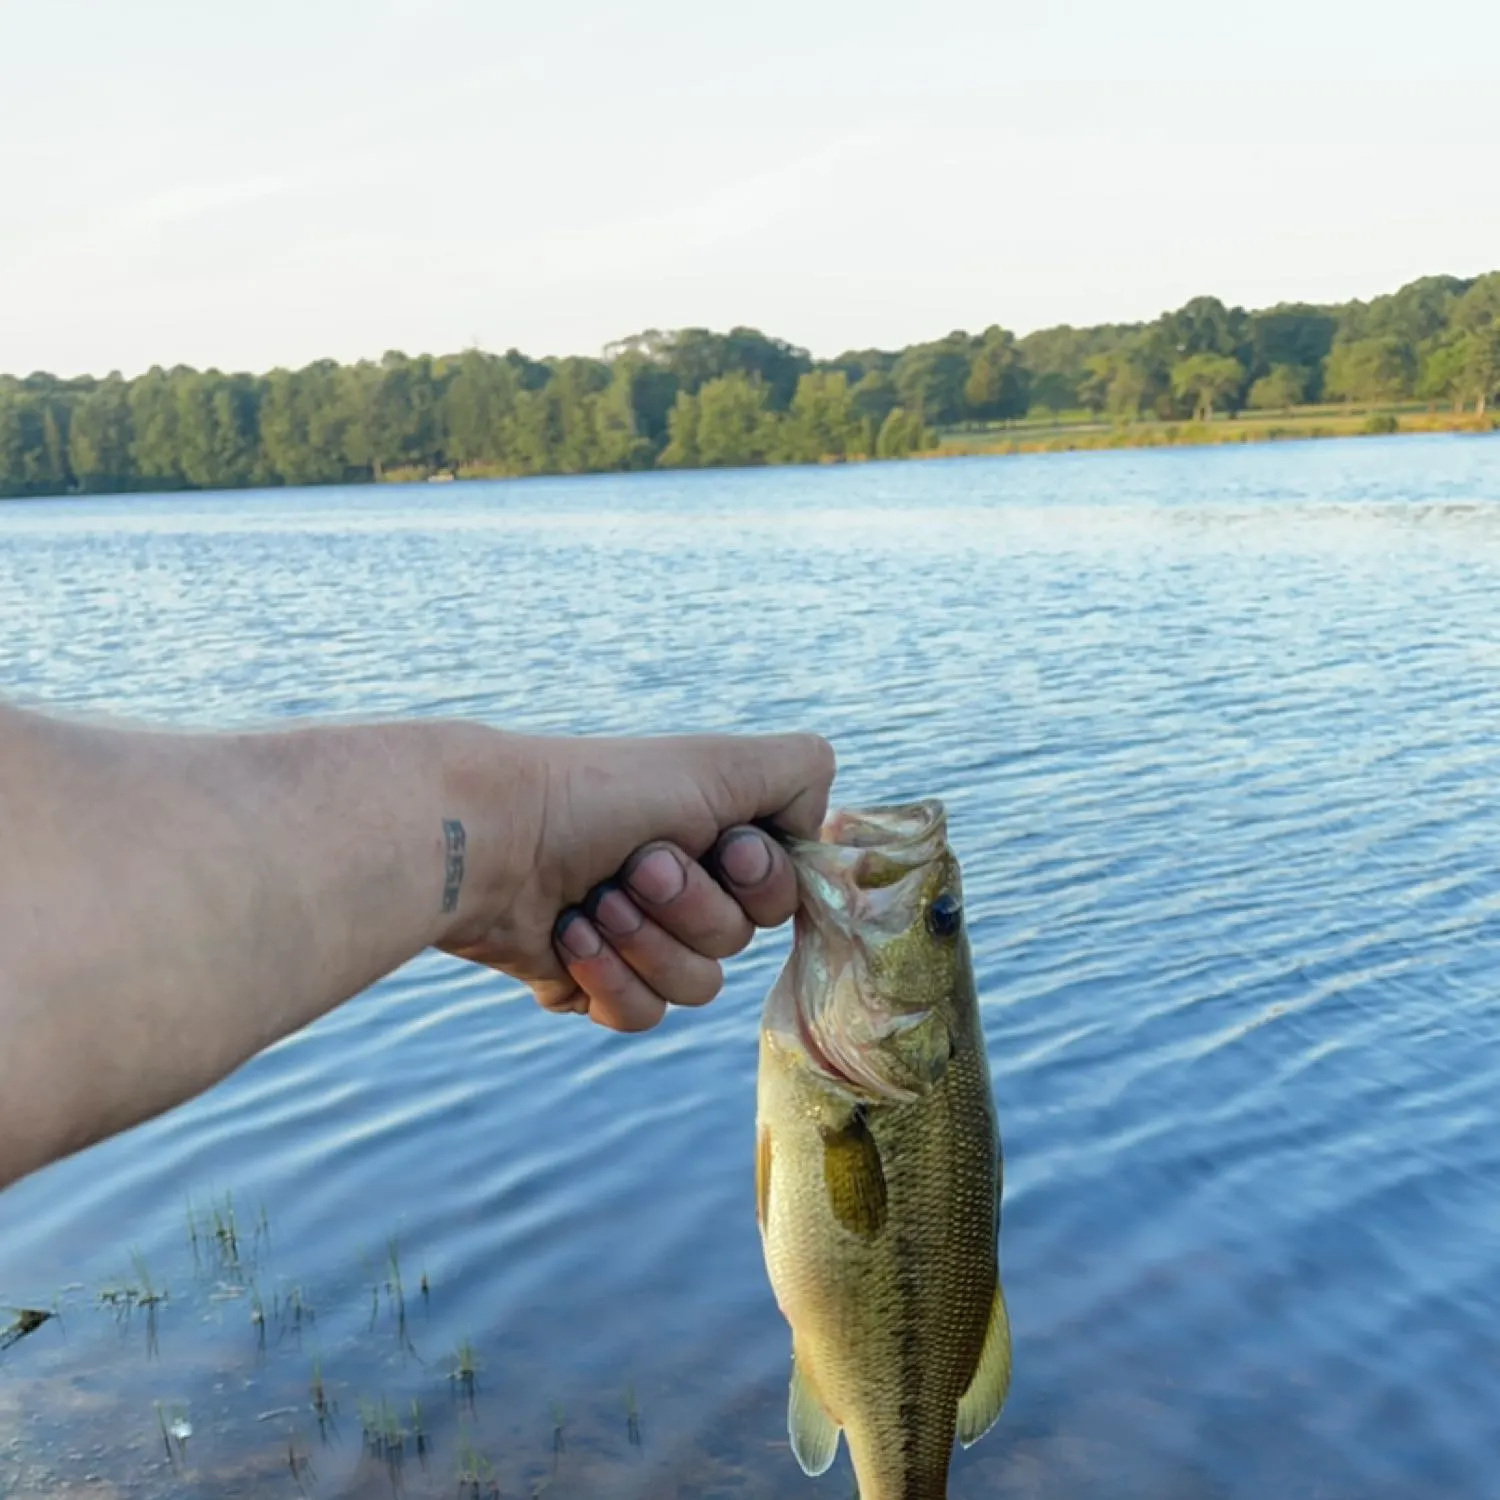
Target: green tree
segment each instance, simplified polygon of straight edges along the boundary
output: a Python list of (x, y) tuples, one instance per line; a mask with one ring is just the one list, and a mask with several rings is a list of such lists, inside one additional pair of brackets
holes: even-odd
[(630, 380), (616, 373), (607, 386), (588, 399), (588, 416), (592, 425), (595, 465), (601, 471), (639, 470), (650, 466), (656, 453), (656, 444), (640, 430), (635, 390)]
[(963, 394), (967, 416), (981, 420), (1003, 420), (1022, 415), (1029, 404), (1029, 386), (1026, 369), (1013, 333), (995, 326), (987, 329), (977, 349), (973, 352)]
[(881, 459), (901, 459), (930, 447), (931, 440), (919, 413), (896, 407), (887, 416), (878, 433), (876, 445), (876, 456)]
[(1244, 367), (1232, 357), (1199, 352), (1173, 366), (1171, 374), (1172, 389), (1177, 398), (1191, 402), (1194, 420), (1205, 421), (1211, 419), (1215, 406), (1222, 406), (1233, 400), (1242, 387), (1245, 376)]
[(125, 488), (133, 477), (131, 457), (132, 434), (128, 385), (117, 372), (80, 397), (74, 408), (69, 431), (69, 463), (80, 487), (91, 492)]
[(1397, 336), (1383, 335), (1335, 344), (1328, 358), (1324, 382), (1325, 393), (1332, 399), (1348, 402), (1377, 402), (1398, 400), (1411, 394), (1414, 382), (1416, 359), (1411, 345)]
[(440, 451), (439, 408), (442, 392), (429, 357), (410, 358), (398, 351), (388, 351), (369, 380), (364, 393), (362, 449), (368, 453), (368, 461), (377, 479), (386, 469), (411, 467), (422, 471), (436, 466)]
[(1116, 351), (1092, 355), (1087, 362), (1087, 372), (1079, 388), (1080, 398), (1088, 409), (1096, 414), (1106, 413), (1117, 419), (1128, 420), (1137, 417), (1155, 401), (1160, 392), (1161, 377), (1136, 348), (1125, 348)]
[(932, 446), (931, 427), (969, 420), (1003, 420), (1027, 410), (1071, 411), (1082, 405), (1115, 418), (1205, 416), (1242, 398), (1262, 411), (1323, 398), (1383, 403), (1412, 393), (1488, 412), (1498, 398), (1500, 270), (1476, 277), (1424, 276), (1372, 301), (1323, 306), (1284, 304), (1251, 313), (1204, 295), (1147, 323), (1045, 328), (1019, 339), (995, 325), (976, 337), (962, 331), (900, 350), (853, 349), (827, 361), (755, 328), (648, 330), (609, 347), (603, 359), (534, 359), (513, 348), (498, 356), (474, 349), (436, 358), (391, 351), (378, 362), (317, 363), (263, 375), (155, 367), (135, 380), (0, 376), (0, 495), (119, 489), (323, 483), (456, 467), (517, 474), (814, 460), (862, 455), (903, 456)]
[(856, 413), (864, 423), (873, 425), (876, 432), (899, 402), (899, 397), (889, 373), (872, 369), (860, 376), (851, 391), (851, 402)]
[(1165, 352), (1174, 361), (1200, 355), (1217, 355), (1231, 359), (1240, 353), (1245, 332), (1246, 314), (1242, 308), (1229, 309), (1216, 297), (1200, 296), (1192, 299), (1180, 309), (1163, 316), (1159, 323), (1159, 336)]
[(1500, 317), (1500, 270), (1476, 278), (1454, 303), (1450, 327), (1456, 332), (1465, 333), (1481, 330)]
[(1423, 354), (1414, 390), (1415, 396), (1430, 402), (1450, 399), (1458, 410), (1463, 405), (1462, 382), (1467, 356), (1464, 340), (1460, 338), (1438, 343), (1427, 348)]
[(1476, 414), (1483, 416), (1490, 405), (1500, 394), (1500, 315), (1487, 325), (1465, 335), (1462, 345), (1464, 360), (1457, 386), (1460, 396), (1475, 403)]
[(506, 424), (513, 416), (521, 386), (516, 370), (505, 361), (472, 348), (463, 353), (444, 386), (439, 423), (445, 455), (459, 466), (498, 465), (505, 459), (504, 433)]
[(181, 464), (181, 447), (178, 430), (179, 408), (174, 389), (174, 380), (187, 378), (193, 372), (180, 370), (169, 374), (158, 366), (131, 383), (129, 399), (132, 438), (131, 463), (143, 486), (154, 489), (177, 489), (186, 483)]
[(761, 380), (733, 373), (706, 383), (699, 391), (696, 439), (698, 462), (705, 467), (752, 466), (765, 463), (778, 447), (777, 421), (769, 406), (769, 389)]
[(22, 494), (56, 494), (71, 489), (73, 478), (67, 455), (67, 408), (48, 380), (33, 382), (6, 382), (0, 389), (0, 492)]
[(612, 380), (625, 391), (632, 409), (635, 429), (655, 455), (667, 441), (669, 416), (675, 402), (679, 387), (677, 378), (670, 369), (638, 354), (628, 352), (616, 356), (612, 363)]
[(1017, 347), (1028, 372), (1032, 408), (1042, 408), (1058, 414), (1084, 406), (1101, 413), (1105, 408), (1104, 393), (1108, 385), (1096, 386), (1091, 393), (1092, 406), (1084, 395), (1084, 383), (1094, 380), (1099, 361), (1113, 355), (1141, 332), (1136, 325), (1107, 325), (1082, 329), (1066, 325), (1031, 332), (1019, 340)]
[(1320, 392), (1323, 363), (1331, 349), (1337, 326), (1337, 318), (1326, 310), (1303, 304), (1284, 304), (1250, 315), (1248, 325), (1248, 369), (1256, 381), (1268, 375), (1279, 365), (1304, 371), (1305, 384), (1301, 400), (1315, 400)]
[(332, 360), (323, 360), (295, 372), (279, 369), (268, 375), (260, 405), (261, 462), (269, 478), (288, 485), (311, 485), (341, 481), (349, 470), (353, 413), (348, 396), (354, 379)]
[(669, 440), (659, 459), (661, 466), (669, 468), (696, 468), (700, 463), (698, 440), (699, 416), (699, 397), (684, 390), (679, 392), (669, 417)]
[(907, 410), (919, 413), (926, 424), (939, 425), (958, 422), (965, 413), (965, 388), (970, 374), (969, 338), (961, 333), (955, 333), (938, 343), (915, 346), (903, 353), (894, 366), (892, 379), (902, 404)]
[(795, 462), (817, 462), (824, 459), (866, 455), (869, 451), (867, 426), (854, 405), (846, 373), (810, 372), (801, 377), (784, 428), (784, 456)]
[(198, 488), (229, 488), (255, 483), (262, 475), (259, 459), (260, 445), (258, 422), (259, 393), (256, 382), (249, 376), (226, 377), (216, 371), (201, 373), (185, 371), (175, 373), (170, 382), (175, 403), (175, 466), (185, 484)]
[(1262, 376), (1251, 385), (1246, 402), (1250, 407), (1261, 410), (1276, 409), (1286, 410), (1303, 403), (1307, 397), (1310, 372), (1301, 366), (1283, 363), (1274, 365), (1267, 374)]

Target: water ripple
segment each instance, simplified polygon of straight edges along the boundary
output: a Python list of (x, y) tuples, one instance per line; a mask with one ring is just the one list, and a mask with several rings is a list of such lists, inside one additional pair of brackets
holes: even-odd
[[(1500, 1454), (1492, 1417), (1500, 1391), (1500, 1143), (1493, 1104), (1500, 1067), (1500, 467), (1494, 440), (1438, 439), (712, 475), (6, 505), (0, 513), (0, 680), (11, 694), (70, 707), (237, 724), (297, 715), (465, 714), (523, 729), (619, 731), (818, 726), (837, 742), (847, 800), (942, 793), (952, 809), (1008, 1157), (1004, 1259), (1017, 1341), (1017, 1386), (997, 1432), (954, 1462), (954, 1497), (1487, 1497)], [(0, 1199), (0, 1295), (36, 1301), (124, 1276), (135, 1245), (173, 1286), (155, 1362), (73, 1293), (66, 1340), (34, 1339), (0, 1368), (0, 1492), (41, 1471), (58, 1487), (92, 1468), (146, 1495), (170, 1490), (141, 1459), (153, 1401), (170, 1387), (204, 1411), (204, 1471), (173, 1493), (220, 1494), (286, 1467), (285, 1440), (254, 1416), (304, 1395), (314, 1351), (347, 1398), (435, 1394), (444, 1353), (472, 1338), (486, 1366), (472, 1433), (518, 1494), (550, 1469), (554, 1401), (568, 1413), (567, 1464), (580, 1494), (785, 1496), (802, 1486), (783, 1438), (787, 1341), (760, 1267), (749, 1188), (757, 1008), (786, 949), (775, 933), (734, 964), (721, 1001), (634, 1039), (551, 1018), (502, 977), (428, 954), (178, 1112), (39, 1176)], [(242, 1300), (194, 1304), (184, 1202), (233, 1189), (246, 1223), (267, 1204), (274, 1239), (264, 1286), (317, 1300), (317, 1330), (257, 1355)], [(417, 1363), (395, 1339), (378, 1287), (389, 1236), (401, 1246)], [(328, 1493), (375, 1493), (353, 1452), (317, 1457)], [(450, 1492), (458, 1416), (438, 1401), (433, 1492)], [(649, 1441), (627, 1444), (621, 1391), (635, 1389)]]

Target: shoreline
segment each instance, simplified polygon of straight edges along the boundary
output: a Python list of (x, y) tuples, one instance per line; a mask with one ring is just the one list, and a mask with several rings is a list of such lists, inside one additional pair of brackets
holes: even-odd
[(732, 466), (693, 466), (519, 473), (479, 466), (454, 470), (391, 469), (377, 475), (298, 485), (248, 484), (237, 486), (140, 486), (0, 495), (0, 511), (9, 502), (88, 499), (148, 495), (228, 494), (298, 489), (360, 488), (399, 485), (584, 478), (626, 474), (677, 475), (972, 458), (991, 458), (1169, 448), (1192, 448), (1400, 436), (1482, 436), (1500, 433), (1500, 413), (1378, 412), (1298, 418), (1295, 412), (1276, 419), (1221, 417), (1208, 422), (1137, 421), (1109, 427), (1102, 424), (1036, 424), (1039, 434), (1027, 437), (1023, 429), (974, 433), (949, 432), (937, 435), (933, 447), (898, 458), (847, 455), (808, 461)]
[(1299, 416), (1295, 410), (1275, 417), (1223, 417), (1208, 422), (1138, 421), (1110, 426), (1099, 424), (1057, 424), (1029, 437), (1023, 428), (985, 434), (948, 433), (941, 436), (936, 447), (920, 457), (1007, 456), (1170, 447), (1197, 447), (1386, 436), (1450, 435), (1483, 435), (1500, 432), (1500, 415), (1447, 412), (1374, 410), (1345, 415), (1325, 411)]
[[(899, 458), (882, 459), (864, 455), (830, 457), (814, 462), (774, 463), (746, 466), (655, 467), (631, 471), (588, 471), (649, 473), (657, 475), (823, 467), (879, 462), (900, 463), (955, 458), (1029, 456), (1082, 452), (1270, 444), (1291, 441), (1323, 441), (1375, 436), (1484, 435), (1500, 433), (1500, 413), (1433, 413), (1425, 411), (1400, 414), (1382, 411), (1298, 417), (1295, 412), (1272, 419), (1219, 418), (1209, 422), (1140, 421), (1109, 427), (1099, 424), (1060, 424), (1055, 428), (1038, 424), (1045, 436), (1026, 436), (1023, 429), (970, 434), (951, 432), (939, 435), (931, 448)], [(453, 471), (392, 470), (370, 482), (378, 484), (436, 483), (588, 477), (588, 473), (520, 474), (477, 466)]]

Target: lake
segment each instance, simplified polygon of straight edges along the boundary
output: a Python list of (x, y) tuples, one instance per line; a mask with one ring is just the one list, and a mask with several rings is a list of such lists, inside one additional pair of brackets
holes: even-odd
[[(299, 715), (463, 714), (522, 729), (615, 732), (815, 728), (840, 752), (836, 802), (943, 796), (959, 851), (1007, 1161), (1003, 1263), (1015, 1334), (1015, 1387), (1000, 1425), (953, 1464), (953, 1500), (1263, 1500), (1494, 1496), (1500, 1441), (1500, 439), (1443, 437), (571, 480), (8, 503), (0, 507), (0, 691), (27, 702), (226, 726)], [(732, 963), (719, 1001), (632, 1038), (546, 1015), (505, 978), (429, 953), (186, 1107), (0, 1195), (0, 1301), (62, 1312), (0, 1357), (0, 1495), (167, 1496), (848, 1497), (848, 1460), (816, 1483), (801, 1476), (784, 1440), (788, 1341), (761, 1264), (751, 1199), (757, 1014), (789, 941), (778, 931)]]

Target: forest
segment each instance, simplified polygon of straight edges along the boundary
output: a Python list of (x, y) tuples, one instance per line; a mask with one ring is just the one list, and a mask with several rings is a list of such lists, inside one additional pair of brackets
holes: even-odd
[(1373, 406), (1417, 401), (1483, 413), (1500, 398), (1500, 270), (1473, 278), (1426, 276), (1382, 297), (1336, 305), (1285, 304), (1252, 312), (1203, 295), (1149, 323), (1047, 328), (1018, 337), (997, 325), (895, 350), (866, 349), (817, 360), (799, 346), (750, 328), (639, 333), (606, 348), (600, 358), (469, 351), (436, 357), (389, 352), (378, 361), (318, 363), (261, 374), (155, 367), (136, 377), (0, 376), (0, 496), (317, 484), (431, 476), (511, 476), (898, 458), (929, 451), (943, 429), (1075, 413), (1121, 425), (1146, 418), (1195, 420), (1326, 403)]

